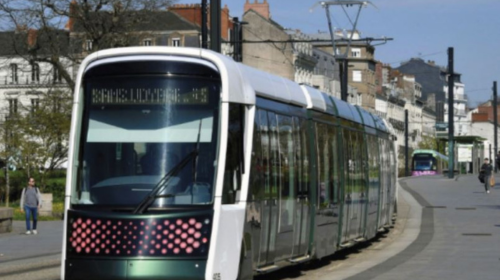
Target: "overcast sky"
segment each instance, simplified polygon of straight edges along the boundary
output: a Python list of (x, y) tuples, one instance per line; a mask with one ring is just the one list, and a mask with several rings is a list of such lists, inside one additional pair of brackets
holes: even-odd
[[(500, 81), (500, 0), (371, 0), (376, 7), (370, 6), (362, 9), (357, 29), (361, 32), (363, 37), (371, 37), (380, 38), (384, 36), (394, 39), (386, 44), (376, 47), (376, 59), (396, 67), (402, 62), (413, 57), (420, 57), (426, 60), (433, 60), (441, 66), (447, 66), (447, 47), (455, 47), (455, 71), (461, 73), (466, 92), (473, 106), (492, 97), (493, 80)], [(286, 28), (299, 29), (305, 33), (327, 32), (328, 28), (325, 10), (318, 5), (311, 13), (310, 9), (319, 1), (301, 0), (267, 0), (270, 5), (272, 19)], [(351, 29), (352, 25), (341, 7), (331, 7), (332, 23), (336, 28)], [(232, 17), (242, 17), (245, 0), (222, 0), (222, 6), (228, 5)], [(345, 10), (353, 21), (358, 9), (352, 7)], [(182, 0), (178, 3), (201, 3), (201, 1), (190, 1)]]

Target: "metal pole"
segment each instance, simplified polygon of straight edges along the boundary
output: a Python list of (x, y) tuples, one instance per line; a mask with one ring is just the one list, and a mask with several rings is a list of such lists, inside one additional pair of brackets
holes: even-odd
[(498, 166), (496, 161), (496, 156), (498, 152), (498, 124), (497, 105), (498, 107), (497, 98), (497, 83), (498, 82), (494, 81), (493, 88), (493, 108), (494, 128), (494, 156), (495, 160), (491, 161), (494, 162), (495, 169), (495, 173), (499, 172), (498, 171)]
[(221, 0), (210, 0), (210, 49), (216, 52), (221, 52)]
[(405, 175), (406, 177), (410, 176), (409, 169), (409, 151), (408, 140), (409, 136), (408, 131), (408, 109), (405, 109)]
[(342, 74), (341, 93), (342, 99), (343, 101), (348, 102), (348, 89), (349, 71), (349, 62), (347, 58), (346, 57), (343, 61), (342, 65), (343, 69)]
[(332, 53), (335, 58), (336, 56), (336, 51), (335, 42), (334, 33), (331, 20), (330, 9), (328, 5), (324, 4), (323, 4), (325, 9), (328, 22), (328, 25), (331, 39), (332, 43)]
[(204, 49), (208, 49), (208, 33), (207, 24), (208, 26), (207, 17), (207, 0), (202, 0), (201, 5), (201, 18), (202, 16), (201, 25), (202, 38), (201, 47)]
[(448, 154), (449, 161), (448, 176), (450, 179), (454, 178), (454, 64), (454, 50), (451, 46), (448, 50), (448, 111)]
[(10, 191), (9, 168), (9, 161), (7, 158), (5, 169), (6, 187), (6, 207), (9, 207), (9, 201)]

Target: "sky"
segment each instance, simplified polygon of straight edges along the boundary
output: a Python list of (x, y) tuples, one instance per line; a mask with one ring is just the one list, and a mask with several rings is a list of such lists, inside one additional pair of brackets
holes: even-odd
[[(434, 61), (439, 65), (447, 67), (447, 50), (450, 46), (454, 48), (454, 71), (462, 74), (462, 81), (465, 85), (465, 91), (468, 96), (470, 105), (474, 107), (479, 103), (491, 99), (493, 82), (500, 81), (500, 0), (371, 0), (376, 7), (369, 5), (362, 9), (357, 28), (363, 37), (390, 38), (394, 39), (376, 47), (375, 58), (394, 67), (398, 67), (400, 63), (415, 57)], [(268, 0), (272, 19), (286, 28), (298, 29), (305, 33), (329, 32), (325, 10), (319, 5), (310, 10), (319, 1), (301, 0)], [(358, 8), (354, 7), (346, 8), (346, 12), (339, 6), (332, 6), (330, 10), (334, 27), (341, 29), (353, 29), (347, 14), (354, 21)], [(222, 6), (227, 5), (232, 17), (242, 17), (245, 0), (222, 0)], [(201, 3), (201, 1), (180, 0), (176, 3)]]

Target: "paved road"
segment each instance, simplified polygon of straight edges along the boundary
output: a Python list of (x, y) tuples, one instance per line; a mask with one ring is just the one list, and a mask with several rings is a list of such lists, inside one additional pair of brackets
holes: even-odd
[[(313, 263), (291, 268), (258, 278), (257, 280), (305, 279), (328, 280), (340, 279), (357, 280), (445, 279), (462, 280), (478, 279), (485, 280), (498, 280), (500, 272), (500, 185), (489, 194), (485, 193), (475, 176), (463, 176), (454, 181), (441, 177), (414, 178), (402, 180), (398, 206), (399, 210), (397, 223), (391, 232), (371, 242)], [(38, 236), (24, 236), (24, 222), (15, 222), (13, 233), (0, 235), (0, 280), (27, 279), (59, 279), (60, 263), (60, 251), (62, 236), (62, 222), (40, 222)]]
[(375, 241), (367, 247), (344, 254), (339, 254), (329, 259), (299, 268), (292, 268), (259, 278), (259, 280), (309, 279), (326, 280), (346, 279), (351, 280), (399, 280), (403, 279), (434, 280), (469, 280), (473, 279), (490, 280), (500, 279), (500, 184), (487, 195), (475, 176), (469, 175), (452, 180), (440, 176), (413, 178), (401, 180), (400, 207), (398, 223), (387, 237)]
[(24, 222), (15, 221), (13, 227), (13, 232), (0, 235), (0, 279), (5, 280), (24, 279), (36, 280), (41, 279), (54, 280), (60, 278), (60, 255), (62, 243), (63, 221), (39, 222), (38, 229), (38, 235), (25, 235), (26, 230)]

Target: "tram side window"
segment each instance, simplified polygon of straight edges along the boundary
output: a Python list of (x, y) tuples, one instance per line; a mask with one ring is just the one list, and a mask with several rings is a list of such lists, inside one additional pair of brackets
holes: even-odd
[(262, 137), (260, 116), (261, 110), (258, 110), (255, 117), (254, 125), (253, 148), (251, 162), (250, 185), (251, 190), (249, 193), (249, 201), (253, 201), (261, 199), (263, 197), (265, 180), (264, 175), (264, 163), (261, 142)]
[(330, 167), (330, 171), (329, 173), (332, 178), (331, 182), (330, 199), (333, 203), (337, 203), (340, 196), (340, 184), (338, 168), (339, 168), (338, 161), (338, 155), (337, 134), (337, 128), (330, 126), (328, 130), (330, 136), (329, 138), (330, 148), (329, 146), (330, 152), (330, 158), (331, 162)]
[(241, 188), (241, 179), (243, 171), (243, 147), (244, 115), (244, 105), (231, 103), (229, 106), (229, 117), (228, 138), (228, 142), (226, 154), (226, 161), (224, 177), (222, 204), (232, 204), (236, 202), (237, 196)]
[(331, 150), (329, 146), (330, 140), (330, 134), (328, 131), (328, 125), (320, 123), (316, 123), (316, 134), (318, 137), (317, 145), (318, 163), (319, 184), (318, 197), (319, 199), (318, 204), (320, 208), (325, 206), (329, 201), (331, 189), (331, 180), (330, 176), (332, 176), (331, 171), (330, 163), (331, 159)]
[(366, 150), (367, 145), (364, 135), (361, 132), (360, 135), (361, 150), (360, 148), (361, 172), (360, 176), (362, 192), (365, 193), (367, 192), (367, 188), (366, 175), (369, 170), (368, 167), (368, 161), (367, 148)]
[(295, 184), (295, 161), (294, 157), (293, 126), (292, 118), (287, 116), (277, 115), (278, 125), (278, 134), (280, 161), (280, 169), (281, 171), (279, 188), (280, 198), (280, 233), (288, 230), (292, 230), (294, 210)]
[(310, 149), (309, 144), (309, 136), (307, 132), (308, 130), (308, 124), (306, 120), (300, 119), (299, 122), (300, 127), (298, 133), (300, 138), (301, 152), (301, 160), (299, 165), (301, 169), (300, 170), (299, 183), (302, 196), (306, 195), (307, 197), (309, 190), (310, 175), (309, 164)]
[(344, 157), (343, 160), (344, 182), (345, 193), (348, 193), (349, 188), (350, 184), (349, 176), (350, 160), (350, 156), (349, 141), (350, 143), (349, 135), (349, 131), (343, 127), (342, 131), (342, 135), (343, 153)]

